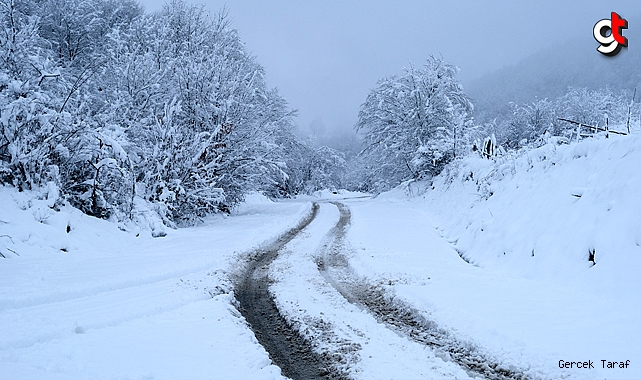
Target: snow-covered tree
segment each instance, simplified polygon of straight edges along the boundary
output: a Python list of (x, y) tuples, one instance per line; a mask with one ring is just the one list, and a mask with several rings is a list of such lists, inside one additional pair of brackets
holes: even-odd
[(305, 161), (306, 162), (303, 183), (304, 192), (309, 193), (315, 191), (324, 189), (337, 190), (344, 187), (344, 178), (346, 173), (347, 167), (344, 155), (340, 152), (327, 146), (323, 146), (317, 149), (310, 149), (309, 154)]
[(51, 158), (64, 148), (58, 147), (62, 140), (72, 138), (66, 118), (56, 112), (57, 104), (55, 96), (60, 87), (57, 82), (59, 73), (51, 62), (51, 57), (47, 48), (47, 42), (38, 35), (38, 18), (29, 5), (18, 1), (11, 0), (0, 4), (0, 169), (2, 182), (11, 184), (21, 189), (30, 189), (40, 185), (58, 175)]
[(626, 92), (615, 93), (608, 89), (590, 90), (586, 88), (569, 88), (566, 94), (552, 101), (547, 99), (539, 100), (524, 105), (510, 104), (511, 113), (503, 119), (497, 120), (492, 124), (492, 128), (487, 129), (486, 133), (496, 133), (499, 143), (508, 148), (518, 149), (525, 146), (538, 145), (543, 142), (542, 137), (547, 131), (550, 135), (563, 136), (576, 135), (576, 125), (560, 120), (562, 118), (586, 125), (605, 127), (607, 122), (609, 127), (626, 124), (629, 112), (636, 118), (638, 111), (634, 105), (629, 107), (632, 95)]
[[(556, 113), (558, 116), (588, 125), (604, 127), (606, 123), (605, 116), (607, 113), (610, 123), (617, 124), (621, 124), (625, 122), (627, 115), (627, 107), (629, 102), (626, 98), (625, 93), (621, 93), (615, 94), (609, 89), (590, 90), (586, 88), (570, 88), (566, 94), (558, 99), (556, 103)], [(572, 128), (572, 125), (561, 124), (559, 130)]]
[(26, 190), (54, 182), (59, 188), (60, 197), (93, 216), (125, 218), (132, 215), (136, 196), (152, 203), (167, 223), (190, 223), (209, 213), (228, 210), (249, 191), (261, 191), (276, 196), (286, 196), (299, 189), (289, 186), (294, 152), (288, 148), (298, 145), (292, 131), (294, 113), (277, 91), (267, 88), (262, 68), (245, 48), (224, 11), (212, 17), (201, 7), (174, 0), (156, 14), (144, 14), (138, 4), (130, 0), (42, 0), (37, 4), (24, 0), (8, 0), (0, 4), (0, 155), (0, 181)]
[(377, 182), (375, 186), (381, 190), (394, 186), (407, 179), (416, 179), (437, 174), (445, 164), (463, 150), (462, 144), (463, 138), (470, 126), (470, 113), (473, 107), (456, 77), (459, 68), (431, 56), (421, 68), (407, 67), (402, 74), (382, 79), (370, 93), (361, 107), (356, 129), (364, 135), (364, 148), (361, 154), (367, 156)]
[(509, 148), (518, 148), (529, 143), (534, 142), (546, 132), (553, 133), (557, 122), (556, 117), (555, 104), (544, 98), (522, 106), (511, 103), (510, 106), (512, 111), (511, 116), (505, 124), (503, 134), (503, 144)]

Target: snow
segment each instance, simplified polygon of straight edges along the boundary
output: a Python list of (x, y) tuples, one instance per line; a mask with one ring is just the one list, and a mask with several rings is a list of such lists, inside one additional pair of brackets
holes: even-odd
[(295, 198), (301, 200), (319, 201), (338, 200), (338, 201), (347, 199), (365, 197), (369, 197), (369, 195), (358, 192), (341, 189), (334, 191), (326, 189), (320, 190), (314, 192), (310, 195), (300, 195)]
[(319, 272), (316, 264), (325, 235), (338, 222), (338, 212), (335, 206), (325, 203), (321, 207), (318, 218), (305, 230), (304, 236), (291, 242), (284, 251), (274, 262), (271, 275), (275, 282), (270, 290), (276, 294), (276, 301), (279, 309), (299, 330), (319, 343), (320, 349), (345, 356), (345, 367), (353, 379), (388, 379), (392, 378), (443, 379), (451, 378), (468, 379), (468, 375), (460, 368), (451, 362), (445, 361), (428, 348), (398, 335), (381, 324), (357, 306), (348, 302)]
[[(139, 235), (119, 230), (116, 224), (86, 216), (75, 210), (64, 206), (60, 212), (53, 211), (33, 193), (18, 193), (8, 188), (0, 188), (1, 251), (10, 258), (0, 261), (0, 371), (4, 378), (19, 379), (121, 379), (202, 379), (211, 378), (242, 379), (280, 379), (280, 374), (234, 307), (228, 275), (242, 254), (255, 248), (296, 224), (309, 210), (309, 203), (246, 202), (233, 216), (213, 218), (201, 227), (167, 231), (167, 237), (154, 239), (146, 230)], [(21, 256), (9, 255), (8, 247)]]
[[(382, 195), (372, 202), (352, 204), (353, 224), (347, 236), (355, 252), (349, 264), (356, 275), (384, 284), (393, 292), (457, 335), (477, 344), (505, 362), (520, 365), (533, 377), (590, 379), (595, 378), (635, 379), (641, 377), (641, 369), (635, 359), (641, 357), (640, 335), (641, 303), (640, 297), (641, 241), (641, 177), (638, 165), (641, 161), (641, 140), (638, 136), (612, 137), (589, 139), (570, 145), (549, 144), (533, 151), (507, 156), (493, 161), (469, 157), (434, 180), (432, 184), (413, 184)], [(558, 361), (594, 361), (593, 370), (559, 369)], [(632, 360), (629, 369), (603, 369), (601, 360), (619, 361)], [(588, 261), (590, 250), (595, 250), (595, 265)]]
[[(235, 307), (231, 280), (251, 253), (295, 225), (309, 212), (312, 201), (321, 204), (317, 217), (283, 249), (268, 270), (274, 282), (270, 288), (283, 315), (320, 350), (343, 356), (342, 368), (356, 379), (421, 378), (467, 378), (471, 377), (447, 357), (388, 328), (365, 309), (345, 299), (318, 266), (340, 216), (334, 201), (348, 205), (352, 215), (342, 254), (348, 259), (347, 272), (361, 282), (381, 287), (457, 338), (478, 348), (486, 357), (535, 379), (640, 379), (641, 335), (641, 277), (641, 196), (641, 137), (634, 135), (601, 137), (559, 146), (555, 140), (535, 150), (507, 153), (490, 160), (469, 156), (456, 162), (431, 182), (410, 182), (376, 197), (344, 191), (323, 191), (299, 199), (276, 202), (254, 192), (228, 216), (214, 216), (198, 227), (164, 230), (166, 237), (152, 238), (155, 228), (102, 221), (65, 206), (55, 212), (50, 201), (58, 189), (49, 185), (39, 193), (0, 188), (0, 252), (7, 258), (0, 261), (0, 374), (10, 379), (248, 379), (278, 379), (282, 376)], [(560, 368), (559, 361), (593, 362), (594, 369)], [(631, 361), (628, 368), (602, 368), (602, 361)]]

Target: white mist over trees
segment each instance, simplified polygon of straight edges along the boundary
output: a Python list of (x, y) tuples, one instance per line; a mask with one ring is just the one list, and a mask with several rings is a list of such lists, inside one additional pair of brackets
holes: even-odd
[[(515, 64), (497, 70), (469, 83), (466, 88), (475, 105), (475, 118), (480, 122), (488, 122), (495, 118), (505, 117), (512, 113), (509, 103), (526, 104), (542, 99), (554, 100), (565, 95), (569, 88), (585, 88), (592, 91), (608, 88), (615, 93), (622, 91), (633, 91), (635, 87), (641, 87), (641, 51), (632, 47), (624, 50), (615, 57), (606, 57), (596, 51), (598, 44), (590, 35), (588, 38), (578, 38), (552, 45), (544, 50), (537, 52)], [(638, 27), (624, 30), (630, 41), (641, 40), (641, 31)]]

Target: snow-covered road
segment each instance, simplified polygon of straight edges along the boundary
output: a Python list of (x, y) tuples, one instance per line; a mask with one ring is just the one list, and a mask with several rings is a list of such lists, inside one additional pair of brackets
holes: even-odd
[(334, 243), (345, 226), (336, 204), (321, 203), (317, 217), (301, 234), (283, 249), (271, 268), (270, 277), (275, 281), (271, 288), (278, 306), (284, 316), (301, 334), (311, 341), (315, 347), (323, 356), (332, 358), (334, 370), (355, 379), (393, 379), (398, 378), (427, 379), (465, 379), (470, 378), (462, 368), (427, 347), (391, 330), (376, 319), (374, 315), (360, 305), (351, 302), (340, 293), (319, 269), (325, 267), (328, 250), (337, 248)]
[[(314, 198), (274, 203), (258, 196), (229, 217), (212, 219), (203, 226), (172, 231), (164, 238), (138, 237), (117, 229), (113, 224), (87, 217), (73, 210), (63, 210), (42, 223), (34, 222), (31, 209), (23, 210), (15, 199), (0, 199), (6, 206), (16, 202), (16, 209), (2, 208), (3, 233), (11, 235), (21, 256), (0, 262), (0, 374), (6, 379), (282, 379), (279, 358), (259, 336), (270, 332), (246, 321), (240, 293), (243, 279), (259, 280), (286, 324), (285, 341), (294, 340), (292, 334), (299, 334), (320, 364), (318, 377), (365, 379), (463, 379), (474, 378), (583, 379), (636, 379), (641, 375), (636, 358), (641, 357), (638, 340), (639, 300), (603, 296), (585, 289), (582, 282), (531, 278), (472, 265), (461, 259), (451, 243), (440, 236), (432, 213), (416, 201), (390, 195), (376, 198)], [(560, 362), (593, 362), (595, 369), (560, 368)], [(602, 362), (632, 361), (628, 368), (602, 368)], [(274, 253), (267, 262), (257, 261), (262, 251)], [(254, 262), (259, 274), (242, 277)], [(293, 357), (309, 354), (294, 344)], [(17, 197), (9, 192), (0, 192), (0, 197)]]
[(371, 379), (420, 378), (465, 378), (469, 376), (485, 378), (574, 379), (636, 379), (641, 371), (633, 364), (640, 353), (636, 341), (640, 331), (635, 322), (639, 316), (639, 299), (606, 297), (585, 286), (582, 279), (534, 279), (472, 265), (463, 260), (451, 244), (439, 235), (430, 212), (402, 199), (384, 198), (373, 200), (343, 200), (339, 203), (321, 203), (317, 218), (281, 251), (270, 269), (270, 277), (274, 282), (270, 289), (281, 312), (294, 328), (311, 341), (317, 351), (334, 360), (334, 371), (355, 378)]

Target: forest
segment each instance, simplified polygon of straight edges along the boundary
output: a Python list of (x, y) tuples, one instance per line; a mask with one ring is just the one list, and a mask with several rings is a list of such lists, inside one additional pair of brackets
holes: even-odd
[(0, 3), (0, 184), (23, 190), (38, 190), (55, 199), (55, 205), (69, 204), (90, 215), (113, 220), (133, 219), (143, 210), (153, 210), (167, 226), (193, 225), (207, 215), (229, 211), (249, 193), (258, 192), (273, 198), (291, 197), (324, 189), (344, 189), (378, 193), (408, 181), (430, 179), (455, 159), (479, 151), (491, 141), (497, 152), (538, 147), (551, 136), (581, 137), (576, 125), (559, 118), (593, 126), (628, 125), (640, 113), (630, 90), (571, 88), (562, 96), (522, 104), (506, 103), (509, 111), (496, 118), (475, 120), (474, 104), (457, 79), (458, 67), (432, 56), (418, 66), (410, 65), (400, 73), (379, 80), (362, 104), (355, 127), (362, 144), (354, 155), (326, 146), (319, 147), (295, 135), (295, 112), (277, 90), (267, 87), (264, 69), (244, 46), (225, 9), (211, 16), (203, 7), (180, 0), (169, 1), (160, 12), (147, 13), (134, 0), (8, 0)]

